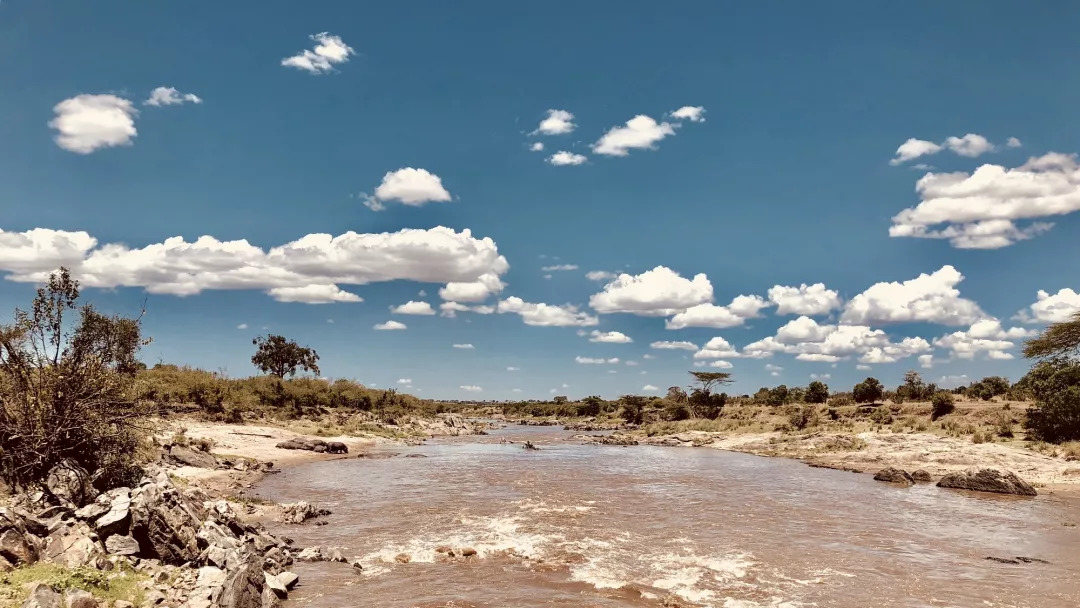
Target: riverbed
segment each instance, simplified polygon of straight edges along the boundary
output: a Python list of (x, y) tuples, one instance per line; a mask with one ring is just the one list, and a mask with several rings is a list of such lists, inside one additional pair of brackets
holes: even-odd
[[(293, 537), (299, 546), (337, 546), (364, 565), (360, 573), (346, 564), (297, 564), (302, 583), (289, 598), (292, 606), (423, 608), (711, 606), (730, 608), (820, 606), (849, 608), (966, 606), (1074, 608), (1080, 604), (1080, 515), (1080, 499), (1073, 495), (1021, 498), (939, 489), (929, 484), (901, 489), (864, 475), (809, 467), (796, 461), (705, 449), (582, 445), (555, 427), (511, 427), (482, 436), (437, 439), (422, 446), (374, 448), (366, 457), (302, 464), (265, 479), (256, 489), (263, 497), (284, 502), (307, 500), (333, 510), (325, 526), (271, 524), (272, 531)], [(441, 546), (477, 551), (475, 557), (448, 559), (435, 549)], [(1032, 563), (1004, 564), (985, 558), (1033, 558)], [(523, 450), (526, 439), (542, 449)]]

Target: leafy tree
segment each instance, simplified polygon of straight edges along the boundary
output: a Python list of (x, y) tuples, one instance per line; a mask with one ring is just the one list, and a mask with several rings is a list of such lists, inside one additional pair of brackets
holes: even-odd
[(1025, 357), (1041, 359), (1017, 385), (1018, 391), (1029, 393), (1036, 401), (1028, 410), (1024, 426), (1033, 438), (1051, 442), (1061, 442), (1080, 439), (1080, 361), (1077, 357), (1080, 353), (1080, 311), (1070, 319), (1050, 325), (1037, 337), (1026, 342), (1024, 351)]
[(148, 342), (142, 339), (140, 320), (101, 314), (89, 304), (79, 306), (79, 285), (63, 267), (38, 290), (29, 313), (16, 308), (14, 325), (0, 325), (0, 476), (14, 491), (40, 486), (54, 467), (68, 460), (94, 473), (96, 485), (103, 488), (131, 481), (135, 473), (134, 454), (146, 429), (141, 423), (143, 412), (133, 398), (133, 379), (140, 366), (135, 357), (139, 348)]
[(276, 376), (280, 379), (286, 376), (294, 376), (299, 368), (318, 375), (320, 371), (317, 364), (319, 357), (315, 350), (305, 347), (300, 347), (297, 343), (279, 335), (270, 335), (254, 339), (252, 343), (258, 347), (251, 360), (254, 365), (263, 372)]
[(729, 384), (735, 381), (731, 378), (731, 373), (725, 372), (708, 372), (690, 371), (689, 373), (693, 376), (695, 381), (700, 385), (698, 388), (703, 391), (710, 392), (717, 386)]
[(568, 402), (568, 397), (566, 396), (558, 395), (553, 398), (553, 403), (558, 404), (564, 404)]
[(824, 403), (828, 400), (829, 394), (829, 389), (825, 383), (818, 381), (812, 381), (808, 386), (805, 398), (805, 403), (816, 404)]
[(590, 416), (594, 417), (600, 414), (603, 401), (599, 396), (587, 396), (577, 407), (577, 412), (579, 416)]
[(999, 376), (992, 376), (982, 379), (981, 383), (985, 386), (991, 397), (1001, 396), (1006, 394), (1010, 388), (1011, 385), (1007, 379)]
[(1035, 402), (1028, 410), (1024, 426), (1031, 438), (1053, 443), (1080, 440), (1080, 361), (1063, 357), (1056, 357), (1041, 361), (1019, 382), (1034, 398)]
[(937, 391), (931, 398), (932, 411), (931, 414), (931, 420), (934, 421), (954, 411), (955, 410), (954, 399), (952, 394), (946, 391)]
[(876, 379), (869, 376), (866, 380), (856, 385), (853, 390), (853, 397), (856, 403), (873, 403), (878, 401), (882, 398), (884, 391), (882, 384)]
[(620, 398), (622, 405), (621, 416), (627, 423), (634, 424), (642, 424), (644, 416), (644, 407), (647, 401), (644, 397), (633, 395), (625, 395)]
[(766, 404), (772, 406), (780, 406), (790, 402), (790, 391), (786, 385), (780, 385), (770, 390), (766, 400)]
[(727, 393), (713, 394), (712, 389), (718, 386), (732, 383), (731, 374), (726, 372), (709, 372), (689, 371), (698, 386), (692, 390), (688, 398), (691, 410), (695, 417), (713, 419), (717, 418), (726, 404), (728, 398)]
[(671, 401), (665, 406), (663, 413), (664, 419), (670, 421), (681, 421), (691, 418), (692, 414), (686, 403)]

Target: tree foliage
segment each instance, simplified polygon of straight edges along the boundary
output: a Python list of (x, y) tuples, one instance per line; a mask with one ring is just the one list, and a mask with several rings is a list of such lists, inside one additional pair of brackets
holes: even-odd
[(291, 341), (280, 335), (269, 335), (256, 338), (251, 342), (257, 346), (257, 350), (250, 361), (260, 370), (280, 378), (295, 376), (298, 369), (309, 371), (317, 375), (320, 373), (317, 363), (319, 356), (313, 349), (299, 346), (295, 341)]
[[(689, 371), (698, 386), (693, 388), (687, 397), (689, 408), (694, 417), (712, 419), (718, 418), (728, 400), (727, 393), (714, 394), (713, 389), (718, 386), (732, 383), (731, 373), (725, 372), (711, 372)], [(669, 395), (673, 392), (669, 388)]]
[(873, 403), (882, 399), (884, 392), (883, 385), (875, 378), (870, 377), (853, 387), (853, 397), (856, 403)]
[(813, 381), (808, 385), (805, 397), (805, 403), (817, 404), (824, 403), (829, 399), (829, 390), (827, 385), (819, 381)]
[(1075, 356), (1080, 354), (1080, 312), (1076, 312), (1070, 320), (1051, 324), (1038, 336), (1026, 342), (1023, 355), (1027, 358), (1043, 359)]
[(133, 472), (134, 455), (145, 429), (140, 427), (141, 412), (131, 394), (132, 381), (141, 366), (135, 355), (143, 343), (140, 320), (101, 314), (89, 304), (79, 306), (79, 286), (65, 267), (51, 275), (46, 285), (38, 289), (30, 311), (16, 310), (13, 325), (0, 325), (0, 476), (15, 491), (41, 485), (53, 468), (66, 460), (93, 472), (96, 486), (105, 487), (128, 481)]
[(1024, 426), (1031, 438), (1054, 443), (1069, 441), (1080, 440), (1080, 361), (1063, 357), (1056, 357), (1041, 361), (1018, 383), (1033, 396), (1035, 402), (1028, 410)]

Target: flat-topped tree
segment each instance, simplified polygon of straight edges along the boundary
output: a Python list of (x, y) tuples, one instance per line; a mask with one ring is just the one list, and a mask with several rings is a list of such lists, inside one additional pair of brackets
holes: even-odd
[(725, 372), (709, 372), (689, 371), (699, 386), (693, 389), (688, 400), (692, 411), (695, 417), (713, 419), (717, 418), (726, 404), (727, 395), (723, 393), (716, 395), (711, 392), (715, 387), (732, 383), (731, 373)]
[(697, 388), (704, 392), (710, 393), (714, 387), (727, 384), (734, 382), (731, 378), (732, 373), (726, 372), (712, 372), (690, 371), (689, 373), (693, 376), (696, 382), (701, 385)]
[(1070, 320), (1051, 324), (1038, 336), (1026, 342), (1023, 353), (1026, 358), (1044, 359), (1058, 357), (1075, 357), (1080, 354), (1080, 312), (1076, 312)]
[(299, 368), (318, 375), (320, 371), (317, 365), (319, 357), (314, 349), (299, 346), (295, 341), (291, 341), (280, 335), (270, 335), (254, 339), (252, 343), (258, 347), (251, 360), (254, 365), (263, 372), (276, 376), (280, 379), (286, 376), (294, 376)]

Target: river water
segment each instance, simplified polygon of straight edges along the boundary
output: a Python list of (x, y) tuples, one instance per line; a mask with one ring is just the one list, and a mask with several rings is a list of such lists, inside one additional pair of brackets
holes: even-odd
[[(1080, 522), (1080, 498), (1049, 495), (1032, 499), (943, 490), (928, 484), (905, 489), (874, 481), (870, 476), (810, 467), (798, 462), (707, 449), (579, 445), (568, 432), (542, 427), (509, 427), (485, 436), (431, 440), (425, 446), (382, 450), (398, 454), (388, 458), (355, 458), (306, 464), (267, 478), (256, 490), (272, 500), (316, 502), (334, 511), (326, 526), (270, 524), (272, 531), (292, 536), (299, 546), (339, 546), (347, 557), (360, 556), (365, 569), (358, 573), (346, 564), (296, 564), (302, 583), (290, 596), (294, 606), (413, 608), (714, 606), (728, 608), (819, 606), (852, 607), (987, 607), (1075, 608), (1080, 605), (1080, 528), (1065, 525)], [(477, 557), (449, 560), (434, 551), (440, 545), (477, 550)], [(1033, 557), (1050, 563), (1002, 564), (986, 558)], [(520, 442), (529, 439), (540, 451), (523, 450)], [(394, 561), (403, 552), (410, 562)]]

